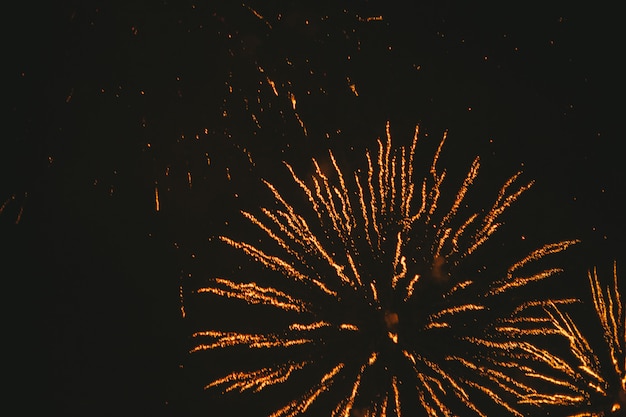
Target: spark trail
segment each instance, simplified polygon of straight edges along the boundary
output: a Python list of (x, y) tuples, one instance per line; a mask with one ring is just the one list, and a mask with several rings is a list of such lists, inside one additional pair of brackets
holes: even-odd
[[(365, 152), (365, 169), (346, 174), (331, 150), (327, 164), (312, 159), (313, 175), (301, 178), (290, 163), (284, 164), (293, 181), (308, 202), (308, 209), (292, 203), (272, 182), (262, 181), (274, 198), (275, 208), (261, 208), (259, 213), (242, 212), (243, 216), (266, 237), (256, 244), (221, 235), (221, 240), (284, 279), (284, 287), (276, 288), (217, 277), (198, 292), (245, 301), (249, 305), (273, 307), (289, 318), (294, 313), (300, 322), (287, 325), (281, 332), (233, 332), (213, 329), (195, 332), (193, 352), (244, 347), (280, 352), (271, 366), (247, 370), (236, 370), (207, 384), (208, 389), (219, 386), (225, 391), (264, 391), (266, 387), (289, 384), (297, 374), (308, 372), (309, 387), (271, 416), (297, 416), (317, 406), (320, 414), (347, 417), (351, 415), (388, 416), (412, 415), (415, 409), (428, 416), (475, 415), (486, 416), (485, 407), (495, 407), (499, 414), (523, 415), (518, 406), (520, 398), (537, 405), (542, 401), (530, 397), (538, 392), (511, 376), (519, 357), (509, 353), (519, 348), (491, 337), (483, 327), (472, 324), (491, 310), (491, 300), (559, 273), (562, 269), (537, 267), (539, 261), (576, 243), (570, 240), (547, 244), (522, 256), (499, 275), (486, 278), (463, 270), (464, 262), (477, 254), (502, 224), (502, 215), (533, 183), (519, 183), (521, 172), (505, 181), (488, 209), (468, 213), (466, 198), (479, 174), (480, 160), (476, 158), (451, 200), (443, 197), (446, 171), (437, 167), (447, 135), (441, 140), (424, 178), (416, 182), (415, 163), (419, 130), (417, 126), (410, 147), (393, 147), (388, 123), (385, 140), (377, 139), (377, 152)], [(518, 337), (517, 327), (500, 323), (499, 333)]]

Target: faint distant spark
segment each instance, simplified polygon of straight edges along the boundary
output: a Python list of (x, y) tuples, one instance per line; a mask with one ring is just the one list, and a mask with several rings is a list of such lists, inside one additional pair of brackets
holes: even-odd
[[(24, 203), (28, 196), (28, 192), (24, 192), (22, 200), (18, 203), (20, 207), (17, 209), (17, 213), (15, 213), (15, 219), (14, 223), (19, 224), (22, 218), (24, 210)], [(0, 215), (4, 214), (5, 210), (11, 211), (7, 209), (11, 203), (15, 203), (18, 199), (16, 194), (13, 194), (7, 198), (0, 206)]]
[[(221, 387), (224, 391), (264, 391), (268, 386), (291, 383), (294, 374), (309, 373), (309, 387), (303, 387), (300, 395), (272, 413), (271, 417), (297, 416), (316, 406), (331, 391), (339, 393), (342, 400), (316, 407), (328, 407), (331, 416), (401, 416), (417, 405), (429, 416), (473, 415), (486, 416), (483, 406), (486, 400), (505, 414), (519, 416), (518, 399), (538, 406), (541, 402), (536, 390), (510, 376), (519, 370), (519, 357), (508, 353), (518, 347), (488, 335), (484, 326), (467, 325), (488, 311), (491, 298), (560, 273), (560, 268), (542, 269), (535, 265), (542, 258), (563, 251), (577, 241), (569, 240), (545, 245), (520, 258), (500, 277), (478, 278), (475, 273), (461, 268), (490, 238), (501, 225), (501, 216), (533, 183), (518, 185), (519, 172), (504, 182), (490, 208), (467, 215), (466, 197), (479, 173), (480, 161), (476, 157), (452, 200), (441, 197), (446, 171), (437, 167), (446, 137), (444, 133), (425, 178), (417, 182), (414, 170), (418, 127), (410, 147), (393, 148), (388, 123), (385, 140), (378, 139), (378, 152), (365, 152), (366, 169), (345, 174), (331, 150), (327, 164), (312, 158), (313, 175), (301, 179), (292, 165), (284, 161), (289, 174), (308, 202), (309, 208), (301, 209), (270, 182), (263, 180), (277, 208), (261, 208), (259, 213), (241, 212), (267, 238), (256, 244), (221, 235), (220, 239), (286, 280), (283, 289), (256, 282), (241, 283), (228, 278), (216, 278), (198, 292), (278, 309), (284, 317), (299, 317), (280, 332), (205, 330), (192, 334), (197, 342), (190, 352), (246, 347), (252, 349), (247, 355), (266, 350), (279, 352), (275, 364), (246, 370), (236, 369), (208, 384), (207, 388)], [(523, 335), (514, 319), (498, 322), (497, 333), (511, 338)], [(540, 305), (568, 302), (563, 300), (536, 301)], [(538, 355), (544, 351), (526, 342)], [(518, 307), (524, 312), (533, 302)]]

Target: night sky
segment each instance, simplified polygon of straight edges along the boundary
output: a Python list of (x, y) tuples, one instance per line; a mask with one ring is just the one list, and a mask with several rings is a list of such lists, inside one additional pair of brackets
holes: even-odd
[(281, 161), (288, 160), (306, 176), (312, 157), (327, 158), (329, 147), (349, 172), (363, 166), (365, 149), (375, 149), (388, 120), (395, 145), (410, 145), (416, 123), (420, 125), (423, 161), (429, 161), (444, 131), (449, 135), (439, 164), (459, 183), (476, 155), (480, 155), (482, 166), (474, 200), (488, 206), (504, 181), (519, 170), (536, 185), (508, 212), (489, 259), (497, 264), (545, 243), (571, 238), (583, 241), (560, 259), (568, 273), (539, 288), (585, 298), (587, 269), (596, 265), (609, 276), (614, 259), (619, 267), (626, 261), (625, 223), (620, 203), (624, 200), (622, 30), (616, 10), (572, 2), (504, 3), (489, 7), (443, 1), (398, 2), (372, 1), (327, 2), (281, 1), (128, 1), (64, 1), (41, 5), (24, 2), (5, 8), (4, 38), (5, 131), (0, 149), (0, 256), (4, 281), (3, 324), (5, 358), (3, 408), (27, 415), (92, 416), (221, 416), (232, 401), (201, 390), (210, 380), (200, 360), (190, 358), (191, 334), (238, 315), (221, 304), (206, 307), (193, 292), (210, 278), (232, 274), (246, 259), (214, 237), (225, 234), (258, 238), (239, 210), (253, 211), (274, 201), (259, 179), (264, 178), (302, 198)]

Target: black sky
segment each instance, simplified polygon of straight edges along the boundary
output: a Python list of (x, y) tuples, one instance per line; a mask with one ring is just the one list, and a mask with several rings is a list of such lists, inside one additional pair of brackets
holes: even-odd
[[(5, 10), (4, 36), (5, 131), (0, 149), (0, 228), (2, 272), (6, 285), (3, 311), (8, 385), (2, 405), (23, 415), (104, 416), (116, 415), (177, 416), (213, 415), (201, 388), (207, 381), (201, 369), (188, 366), (189, 335), (207, 319), (181, 319), (180, 285), (186, 298), (204, 279), (231, 272), (230, 252), (207, 238), (225, 233), (242, 233), (239, 209), (253, 209), (271, 200), (260, 185), (259, 176), (285, 185), (284, 158), (305, 170), (309, 160), (333, 148), (342, 163), (354, 170), (389, 121), (395, 143), (408, 144), (416, 123), (431, 140), (449, 131), (442, 163), (460, 180), (477, 154), (483, 162), (485, 196), (520, 168), (536, 185), (511, 213), (507, 224), (512, 248), (522, 247), (521, 234), (535, 247), (549, 241), (579, 237), (583, 242), (570, 259), (573, 282), (553, 284), (546, 289), (584, 286), (585, 276), (576, 273), (597, 264), (608, 271), (614, 259), (623, 263), (626, 233), (621, 207), (624, 198), (622, 49), (624, 38), (616, 10), (571, 2), (485, 6), (436, 1), (391, 5), (384, 1), (316, 2), (252, 1), (248, 3), (175, 1), (63, 1), (56, 4), (14, 4)], [(284, 92), (296, 95), (298, 116), (308, 129), (305, 135)], [(279, 97), (272, 93), (266, 78), (281, 84)], [(155, 186), (159, 188), (160, 212), (155, 211)]]

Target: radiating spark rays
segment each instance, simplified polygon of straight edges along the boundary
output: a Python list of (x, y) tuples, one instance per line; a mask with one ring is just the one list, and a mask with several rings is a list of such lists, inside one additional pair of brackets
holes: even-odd
[(440, 321), (441, 318), (447, 315), (453, 315), (461, 313), (468, 311), (479, 311), (485, 309), (485, 307), (481, 305), (473, 304), (465, 304), (441, 310), (435, 313), (430, 315), (428, 319), (429, 322), (426, 326), (426, 328), (441, 327), (450, 327), (450, 324), (444, 321)]
[(216, 380), (206, 386), (205, 389), (208, 389), (222, 385), (227, 385), (223, 392), (229, 392), (235, 390), (242, 392), (249, 390), (253, 390), (253, 392), (259, 392), (268, 386), (283, 383), (289, 379), (293, 372), (303, 368), (308, 362), (301, 362), (299, 363), (290, 363), (274, 368), (264, 368), (253, 371), (245, 372), (234, 372)]
[(523, 286), (531, 282), (541, 280), (549, 277), (555, 274), (562, 272), (562, 268), (554, 268), (546, 270), (524, 277), (514, 276), (514, 272), (522, 268), (531, 262), (544, 257), (548, 255), (557, 253), (565, 250), (569, 247), (579, 242), (579, 240), (569, 240), (545, 245), (540, 248), (535, 250), (525, 257), (508, 268), (506, 280), (499, 282), (492, 288), (491, 293), (496, 294), (503, 292), (515, 287)]
[[(242, 215), (265, 237), (254, 244), (225, 235), (218, 239), (285, 279), (288, 290), (218, 278), (196, 292), (245, 301), (248, 305), (267, 305), (308, 318), (287, 325), (280, 333), (203, 331), (192, 334), (199, 342), (191, 352), (239, 347), (274, 350), (295, 347), (290, 351), (308, 352), (306, 364), (319, 364), (318, 348), (333, 350), (334, 367), (300, 397), (274, 412), (273, 417), (295, 416), (305, 413), (317, 399), (334, 385), (346, 392), (344, 399), (329, 407), (332, 416), (349, 416), (358, 409), (370, 415), (402, 415), (401, 385), (412, 388), (425, 414), (433, 416), (457, 416), (460, 408), (480, 417), (488, 415), (474, 398), (487, 398), (510, 415), (522, 416), (516, 404), (541, 405), (545, 400), (541, 393), (510, 375), (522, 369), (530, 379), (549, 381), (550, 376), (521, 363), (526, 356), (562, 367), (557, 357), (525, 340), (550, 328), (555, 335), (553, 319), (524, 315), (531, 309), (567, 303), (563, 300), (533, 300), (511, 307), (513, 314), (488, 327), (495, 335), (466, 326), (467, 322), (488, 311), (491, 298), (560, 273), (560, 267), (526, 273), (530, 266), (577, 243), (575, 239), (544, 245), (521, 258), (485, 286), (473, 285), (476, 280), (457, 273), (464, 260), (479, 250), (500, 227), (502, 214), (534, 183), (516, 184), (521, 174), (517, 172), (502, 185), (489, 209), (468, 213), (467, 199), (480, 170), (480, 159), (476, 157), (451, 200), (442, 208), (448, 174), (437, 166), (448, 134), (441, 139), (423, 181), (414, 179), (418, 126), (410, 147), (393, 147), (389, 122), (383, 140), (378, 138), (376, 152), (365, 151), (366, 170), (345, 173), (336, 154), (329, 150), (327, 164), (312, 158), (309, 177), (297, 175), (294, 165), (283, 162), (295, 186), (309, 203), (306, 209), (291, 203), (287, 196), (268, 180), (261, 180), (274, 198), (274, 208), (261, 207), (259, 215), (243, 210)], [(287, 362), (247, 372), (233, 372), (206, 385), (210, 388), (224, 386), (227, 391), (261, 391), (267, 386), (287, 383), (291, 375), (305, 366), (305, 362)], [(370, 384), (376, 384), (377, 395), (365, 409), (355, 405)], [(474, 359), (462, 345), (493, 351), (497, 358)], [(430, 300), (421, 292), (434, 282), (444, 289)], [(397, 372), (397, 367), (413, 369), (412, 379)], [(615, 295), (603, 304), (612, 308), (620, 301)], [(413, 307), (423, 311), (411, 317)], [(449, 349), (450, 355), (442, 355), (439, 349)], [(289, 94), (295, 112), (295, 96)], [(426, 347), (430, 343), (439, 344), (440, 348)], [(369, 382), (381, 372), (384, 377)], [(609, 326), (616, 320), (607, 315)]]
[[(579, 328), (577, 322), (564, 308), (572, 302), (540, 304), (546, 316), (535, 318), (546, 334), (556, 335), (566, 340), (569, 347), (569, 357), (529, 343), (520, 343), (517, 348), (529, 355), (540, 365), (546, 366), (551, 372), (527, 372), (527, 376), (549, 383), (553, 388), (552, 392), (532, 393), (525, 396), (519, 402), (525, 402), (587, 410), (583, 413), (568, 414), (572, 416), (586, 415), (593, 416), (608, 416), (626, 406), (626, 342), (624, 309), (619, 289), (616, 263), (613, 264), (613, 283), (603, 288), (595, 268), (587, 272), (592, 302), (604, 340), (604, 350), (600, 344), (594, 345)], [(607, 409), (607, 401), (612, 401)], [(583, 321), (588, 322), (585, 316)]]
[(363, 364), (360, 369), (352, 386), (349, 396), (338, 404), (331, 414), (331, 417), (350, 417), (352, 409), (353, 409), (355, 400), (358, 393), (362, 378), (364, 373), (366, 369), (374, 364), (378, 358), (378, 354), (375, 352), (369, 356), (367, 363)]
[(311, 343), (312, 339), (297, 338), (299, 339), (287, 339), (274, 334), (249, 334), (234, 332), (213, 331), (208, 331), (196, 332), (191, 336), (195, 338), (202, 337), (208, 337), (216, 340), (212, 343), (206, 343), (200, 344), (190, 350), (190, 353), (218, 348), (225, 348), (240, 345), (252, 348), (260, 348), (287, 347)]
[(616, 263), (613, 264), (613, 287), (607, 286), (606, 291), (603, 291), (595, 268), (589, 272), (589, 279), (594, 306), (601, 325), (602, 326), (604, 338), (607, 344), (613, 367), (616, 374), (621, 376), (622, 388), (626, 390), (624, 383), (626, 376), (626, 324), (618, 286), (617, 269)]
[(328, 391), (334, 382), (337, 374), (344, 368), (344, 364), (340, 363), (322, 377), (319, 383), (308, 391), (300, 398), (290, 402), (285, 406), (270, 415), (269, 417), (292, 417), (306, 412), (313, 403), (323, 392)]
[(251, 283), (237, 283), (224, 279), (215, 279), (213, 286), (201, 288), (196, 291), (199, 293), (212, 293), (224, 297), (241, 299), (245, 301), (249, 304), (263, 304), (270, 305), (288, 311), (304, 312), (308, 310), (306, 304), (300, 300), (274, 288), (262, 287), (253, 282)]
[(334, 296), (337, 294), (329, 289), (325, 284), (318, 280), (310, 277), (302, 273), (281, 258), (269, 255), (253, 246), (248, 244), (234, 241), (225, 237), (221, 237), (222, 240), (234, 247), (240, 249), (260, 263), (271, 269), (278, 271), (293, 279), (300, 281), (307, 281), (311, 282), (328, 295)]

